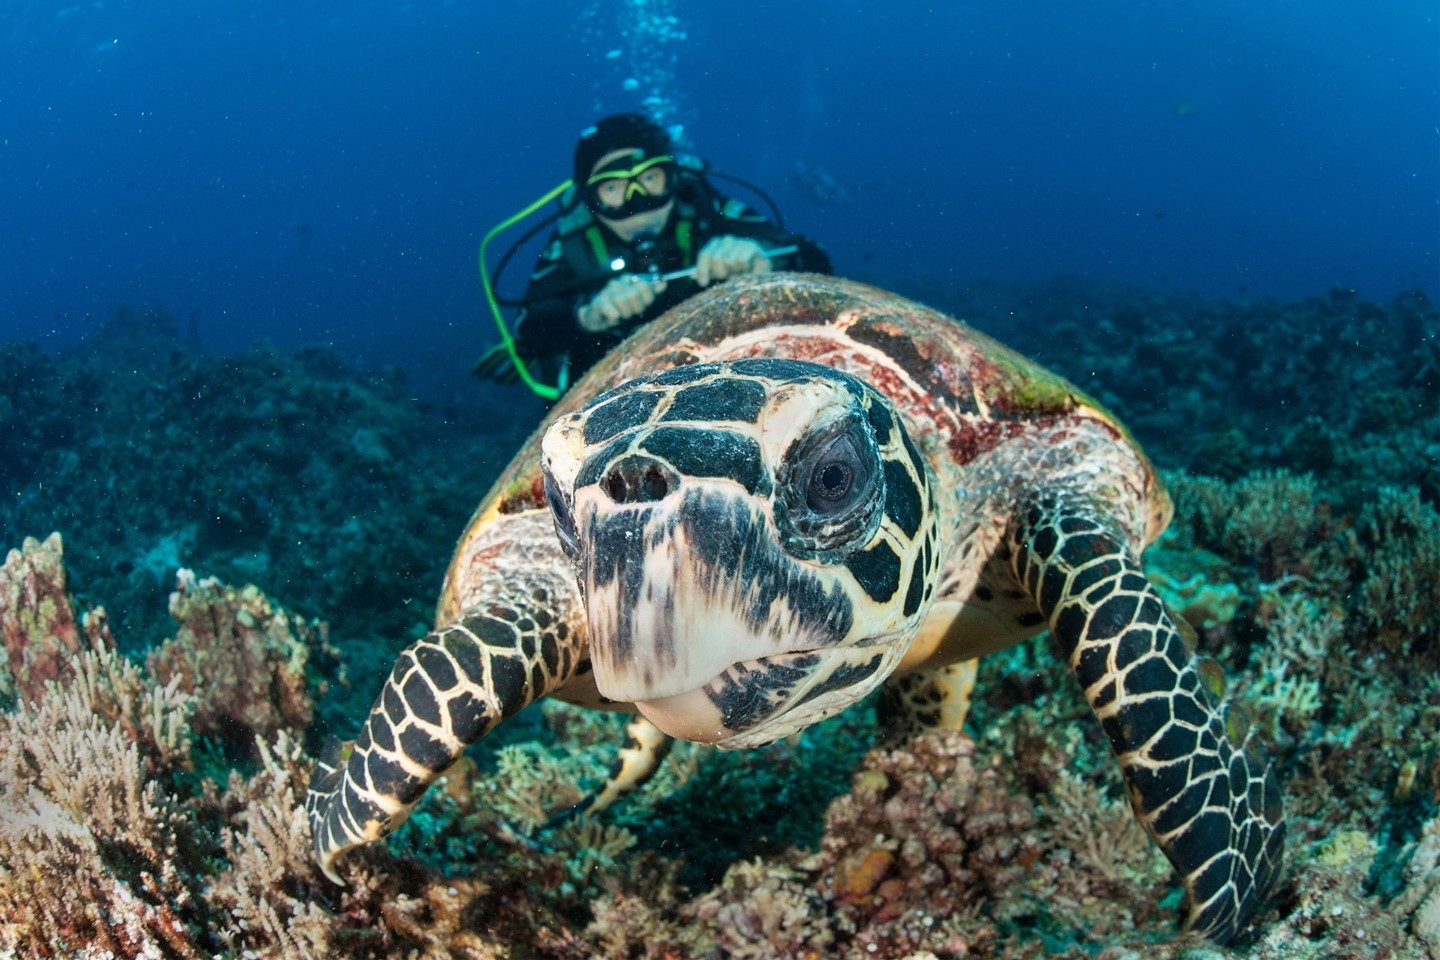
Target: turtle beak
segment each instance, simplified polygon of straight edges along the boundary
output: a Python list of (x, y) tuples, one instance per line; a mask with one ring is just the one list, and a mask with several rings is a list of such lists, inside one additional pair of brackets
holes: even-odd
[[(588, 613), (590, 654), (598, 690), (613, 701), (630, 702), (672, 737), (734, 745), (769, 742), (852, 703), (887, 675), (907, 645), (896, 638), (862, 638), (852, 616), (848, 596), (821, 565), (801, 562), (779, 548), (763, 504), (727, 481), (687, 480), (683, 487), (660, 466), (632, 456), (575, 493), (573, 508), (583, 549), (577, 561)], [(794, 711), (793, 723), (781, 729), (771, 721)]]
[[(599, 692), (613, 700), (631, 702), (664, 698), (700, 688), (736, 662), (837, 644), (844, 639), (848, 623), (844, 617), (818, 617), (793, 607), (809, 598), (834, 610), (834, 602), (813, 579), (808, 590), (797, 588), (808, 572), (778, 550), (755, 501), (727, 495), (722, 484), (688, 483), (682, 493), (660, 466), (632, 457), (604, 473), (598, 482), (576, 491), (574, 509), (584, 549), (579, 559), (579, 573), (585, 593), (590, 631), (590, 653)], [(757, 571), (773, 569), (768, 579)]]
[(636, 702), (637, 710), (668, 736), (730, 748), (760, 746), (786, 737), (843, 710), (867, 694), (894, 670), (906, 647), (900, 643), (885, 644), (781, 655), (733, 664), (703, 688), (667, 697)]

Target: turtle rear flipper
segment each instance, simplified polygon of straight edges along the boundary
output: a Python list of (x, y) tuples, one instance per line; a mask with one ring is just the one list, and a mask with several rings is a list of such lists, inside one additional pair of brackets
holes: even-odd
[[(532, 540), (497, 533), (495, 552), (503, 563), (507, 552), (523, 553), (530, 565), (505, 578), (490, 579), (470, 596), (469, 614), (413, 643), (400, 655), (372, 707), (363, 730), (352, 744), (329, 743), (313, 770), (306, 805), (316, 857), (327, 876), (339, 883), (333, 862), (348, 849), (383, 838), (401, 824), (428, 787), (461, 757), (466, 748), (530, 703), (560, 688), (575, 675), (582, 659), (583, 641), (580, 607), (569, 572), (553, 540), (544, 548), (554, 555), (547, 564)], [(516, 515), (511, 532), (522, 532), (530, 521)]]
[(600, 813), (630, 793), (638, 789), (651, 780), (674, 745), (674, 740), (642, 716), (636, 715), (626, 724), (626, 738), (602, 786), (575, 804), (552, 817), (546, 824), (547, 828), (557, 827), (578, 817)]
[(971, 659), (892, 677), (882, 687), (877, 711), (882, 743), (899, 743), (928, 731), (961, 729), (968, 714), (978, 671), (978, 660)]
[(1011, 528), (1010, 545), (1014, 573), (1040, 608), (1103, 727), (1119, 760), (1137, 817), (1181, 876), (1186, 890), (1184, 926), (1225, 944), (1262, 908), (1280, 869), (1285, 829), (1280, 792), (1272, 769), (1261, 765), (1228, 737), (1224, 713), (1205, 687), (1197, 661), (1124, 538), (1113, 531), (1104, 513), (1082, 498), (1051, 497), (1035, 501)]

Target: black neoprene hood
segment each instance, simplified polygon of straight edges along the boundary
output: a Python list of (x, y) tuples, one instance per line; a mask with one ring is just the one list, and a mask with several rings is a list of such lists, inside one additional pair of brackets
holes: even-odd
[(643, 151), (644, 159), (671, 154), (673, 147), (669, 134), (654, 120), (639, 114), (627, 113), (609, 116), (583, 131), (575, 149), (574, 162), (574, 182), (582, 187), (590, 176), (596, 162), (607, 154), (616, 150), (634, 148)]

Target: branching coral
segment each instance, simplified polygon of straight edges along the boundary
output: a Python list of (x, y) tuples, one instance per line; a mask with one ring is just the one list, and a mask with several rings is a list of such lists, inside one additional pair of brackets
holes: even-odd
[(642, 892), (619, 885), (614, 889), (598, 895), (592, 905), (593, 918), (584, 932), (594, 940), (598, 956), (642, 960), (679, 960), (687, 957), (702, 956), (713, 947), (713, 940), (678, 915), (674, 885), (663, 885), (658, 896), (650, 890)]
[(593, 883), (595, 879), (615, 872), (620, 856), (635, 845), (635, 836), (623, 827), (603, 823), (592, 818), (583, 818), (566, 824), (551, 834), (547, 839), (551, 849), (563, 853), (566, 867), (572, 881), (581, 886)]
[[(201, 955), (187, 921), (194, 916), (198, 890), (182, 864), (201, 847), (194, 815), (170, 790), (190, 761), (189, 717), (195, 706), (192, 698), (172, 685), (163, 688), (144, 677), (97, 632), (91, 649), (70, 656), (58, 672), (66, 681), (48, 680), (39, 696), (0, 718), (0, 859), (6, 865), (0, 879), (0, 944), (37, 956), (95, 944), (120, 957)], [(63, 591), (43, 590), (31, 594), (53, 612), (47, 622), (73, 622), (73, 611)], [(40, 621), (13, 606), (0, 617), (8, 632)], [(48, 650), (49, 633), (36, 638)], [(59, 557), (59, 539), (54, 537), (54, 556)]]
[(1169, 877), (1170, 869), (1160, 852), (1140, 826), (1128, 802), (1122, 798), (1109, 798), (1093, 783), (1066, 769), (1060, 769), (1048, 796), (1055, 821), (1051, 836), (1060, 848), (1072, 851), (1078, 863), (1112, 883), (1139, 886), (1162, 883)]
[[(225, 788), (195, 774), (193, 717), (221, 717), (236, 685), (196, 683), (192, 692), (178, 673), (162, 685), (117, 651), (100, 613), (77, 617), (63, 587), (63, 568), (30, 558), (11, 567), (50, 574), (30, 577), (33, 588), (0, 610), (0, 631), (14, 638), (26, 664), (43, 662), (22, 649), (31, 642), (54, 664), (54, 676), (0, 717), (0, 956), (23, 958), (86, 956), (164, 960), (230, 955), (291, 960), (328, 956), (500, 957), (504, 942), (542, 945), (550, 956), (580, 956), (576, 940), (519, 889), (495, 895), (487, 884), (423, 873), (377, 873), (359, 856), (347, 869), (351, 885), (337, 893), (316, 873), (301, 801), (311, 767), (288, 716), (309, 717), (307, 687), (260, 684), (271, 702), (244, 701), (281, 725), (273, 738), (256, 741), (259, 770), (248, 778), (233, 771)], [(239, 623), (259, 609), (273, 611), (250, 641), (281, 616), (263, 595), (209, 583), (205, 610), (214, 624)], [(261, 665), (239, 643), (210, 646), (203, 667), (223, 677)], [(53, 623), (74, 623), (86, 648), (67, 655), (54, 649)], [(499, 919), (507, 929), (492, 936), (475, 931), (477, 914)], [(58, 537), (43, 548), (46, 557), (60, 558)], [(243, 630), (217, 636), (245, 639)], [(43, 547), (27, 540), (27, 553)]]
[(528, 832), (536, 830), (553, 816), (580, 801), (583, 796), (578, 787), (581, 778), (576, 773), (594, 774), (593, 766), (582, 763), (569, 763), (536, 744), (504, 746), (497, 755), (498, 774), (476, 785), (482, 792), (484, 805)]
[(1312, 474), (1294, 474), (1284, 469), (1252, 472), (1233, 484), (1211, 477), (1176, 474), (1166, 477), (1177, 506), (1177, 521), (1190, 527), (1199, 544), (1232, 556), (1244, 558), (1255, 565), (1261, 579), (1268, 580), (1310, 567), (1305, 554), (1327, 535), (1328, 509)]
[(268, 948), (272, 955), (289, 960), (297, 960), (334, 954), (336, 927), (331, 914), (318, 905), (319, 879), (312, 856), (309, 831), (302, 804), (309, 765), (303, 750), (283, 731), (272, 748), (258, 740), (262, 770), (248, 781), (233, 773), (225, 797), (231, 821), (221, 832), (222, 851), (229, 864), (207, 887), (204, 897), (213, 905), (229, 913), (236, 924), (220, 933), (227, 947), (234, 949)]
[(1440, 629), (1440, 514), (1432, 505), (1422, 502), (1416, 488), (1381, 487), (1375, 500), (1367, 504), (1361, 513), (1354, 536), (1368, 557), (1357, 559), (1363, 603), (1359, 609), (1363, 623), (1388, 636), (1390, 643), (1404, 647), (1414, 638), (1439, 639)]
[(1325, 701), (1324, 686), (1330, 685), (1332, 697), (1353, 674), (1344, 647), (1344, 615), (1301, 591), (1282, 596), (1278, 591), (1266, 595), (1266, 643), (1256, 648), (1256, 667), (1244, 701), (1254, 712), (1264, 739), (1272, 743), (1290, 741), (1292, 737), (1309, 731)]
[(756, 860), (737, 864), (728, 871), (722, 884), (689, 908), (696, 920), (706, 926), (723, 955), (741, 960), (767, 960), (778, 957), (822, 957), (834, 941), (834, 933), (823, 923), (815, 922), (822, 909), (819, 895), (806, 882), (803, 874), (792, 868)]
[(1317, 676), (1323, 674), (1328, 661), (1345, 656), (1344, 643), (1345, 620), (1343, 610), (1319, 600), (1302, 591), (1285, 595), (1274, 592), (1268, 597), (1262, 597), (1270, 606), (1267, 627), (1267, 642), (1260, 652), (1260, 664), (1266, 673), (1282, 676), (1292, 671)]
[(5, 865), (0, 870), (0, 951), (6, 957), (81, 956), (80, 950), (97, 951), (87, 955), (158, 959), (165, 957), (197, 958), (202, 956), (182, 915), (193, 894), (172, 869), (158, 874), (145, 871), (132, 884), (116, 875), (103, 838), (68, 811), (39, 793), (7, 791), (0, 795), (0, 857)]

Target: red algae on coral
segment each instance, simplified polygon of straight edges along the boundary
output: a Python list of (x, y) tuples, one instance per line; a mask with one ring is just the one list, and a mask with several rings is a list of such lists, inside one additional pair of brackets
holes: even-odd
[(247, 745), (257, 737), (269, 742), (280, 730), (305, 730), (312, 720), (314, 696), (325, 692), (323, 682), (313, 691), (307, 689), (307, 667), (313, 676), (312, 659), (338, 660), (338, 652), (328, 645), (328, 625), (318, 621), (307, 621), (276, 606), (255, 586), (235, 588), (181, 569), (168, 606), (178, 628), (175, 637), (147, 654), (147, 670), (155, 681), (195, 695), (204, 690), (207, 695), (191, 722), (198, 733), (239, 739)]
[(70, 677), (70, 658), (84, 648), (85, 644), (68, 598), (61, 537), (54, 533), (43, 541), (27, 538), (20, 549), (10, 550), (0, 571), (0, 636), (6, 655), (6, 663), (0, 667), (0, 694), (8, 694), (24, 703), (42, 694), (46, 682)]

